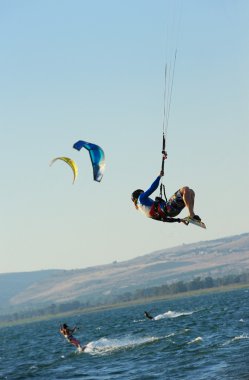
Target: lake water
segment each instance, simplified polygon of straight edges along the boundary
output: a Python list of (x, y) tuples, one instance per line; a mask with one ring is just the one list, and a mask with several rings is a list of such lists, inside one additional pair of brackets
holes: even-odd
[[(111, 379), (160, 379), (175, 380), (179, 379), (194, 380), (236, 380), (249, 379), (249, 290), (242, 289), (223, 293), (205, 295), (152, 303), (79, 315), (61, 320), (56, 319), (0, 329), (0, 379), (90, 379), (106, 380)], [(76, 324), (81, 328), (75, 335), (83, 344), (87, 344), (86, 352), (80, 353), (59, 334), (59, 323)], [(149, 320), (144, 317), (144, 310), (150, 311), (156, 320)]]

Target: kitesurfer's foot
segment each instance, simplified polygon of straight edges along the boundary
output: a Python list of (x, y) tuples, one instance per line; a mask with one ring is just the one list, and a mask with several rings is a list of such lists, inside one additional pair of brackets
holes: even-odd
[(195, 215), (191, 218), (193, 219), (200, 222), (201, 220), (201, 218), (197, 215)]

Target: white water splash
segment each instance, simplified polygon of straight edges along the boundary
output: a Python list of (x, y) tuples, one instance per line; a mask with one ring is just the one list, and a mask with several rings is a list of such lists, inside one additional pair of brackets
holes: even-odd
[(242, 335), (234, 337), (231, 341), (234, 341), (244, 339), (249, 339), (249, 336), (246, 334), (242, 334)]
[(163, 338), (157, 337), (149, 337), (133, 338), (129, 336), (120, 339), (116, 339), (102, 338), (96, 341), (93, 341), (87, 344), (85, 349), (84, 352), (94, 354), (104, 354), (117, 350), (129, 348), (137, 346), (144, 344), (151, 343), (159, 340)]
[(191, 311), (193, 312), (181, 312), (169, 311), (167, 312), (166, 312), (162, 314), (160, 314), (154, 317), (154, 320), (158, 320), (166, 318), (178, 318), (178, 317), (191, 315), (195, 312)]
[(226, 346), (233, 342), (238, 341), (244, 339), (249, 339), (249, 335), (245, 334), (241, 334), (243, 335), (235, 336), (234, 338), (230, 339), (224, 343), (223, 342), (223, 346)]
[(187, 343), (190, 344), (199, 343), (203, 341), (203, 338), (202, 337), (198, 337), (189, 342)]

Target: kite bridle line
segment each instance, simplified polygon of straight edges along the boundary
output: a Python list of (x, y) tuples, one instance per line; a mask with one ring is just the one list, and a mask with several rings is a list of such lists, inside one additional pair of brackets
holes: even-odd
[(177, 49), (175, 49), (174, 55), (173, 62), (170, 63), (169, 68), (167, 63), (166, 62), (165, 66), (164, 77), (165, 75), (164, 82), (164, 103), (163, 122), (163, 134), (166, 135), (169, 123), (169, 119), (171, 106), (173, 87), (174, 81), (175, 69), (177, 53)]
[[(174, 55), (173, 64), (169, 67), (169, 71), (168, 68), (167, 62), (165, 66), (164, 95), (164, 103), (163, 122), (163, 126), (162, 130), (163, 136), (162, 149), (162, 153), (163, 157), (162, 158), (161, 171), (164, 173), (165, 160), (167, 158), (166, 147), (166, 136), (168, 128), (172, 97), (173, 88), (174, 80), (175, 69), (177, 53), (176, 49)], [(167, 201), (165, 186), (161, 181), (160, 190), (160, 195), (161, 199), (164, 195), (165, 201)], [(171, 72), (172, 70), (172, 74), (171, 76)], [(166, 158), (165, 157), (166, 154)]]
[[(165, 44), (166, 50), (165, 59), (164, 82), (164, 94), (163, 115), (163, 119), (162, 132), (163, 136), (162, 151), (163, 156), (162, 161), (161, 169), (164, 173), (165, 160), (167, 156), (166, 150), (167, 136), (171, 106), (173, 88), (174, 82), (175, 70), (177, 54), (177, 49), (180, 32), (180, 28), (182, 11), (182, 0), (176, 0), (169, 2), (169, 9), (167, 10), (166, 31), (166, 39)], [(165, 187), (162, 180), (161, 182), (160, 189), (160, 197), (164, 196), (167, 201)]]

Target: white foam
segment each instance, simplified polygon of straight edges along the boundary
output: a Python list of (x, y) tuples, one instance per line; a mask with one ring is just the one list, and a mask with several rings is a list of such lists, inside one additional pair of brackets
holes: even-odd
[(109, 352), (126, 348), (134, 347), (142, 344), (151, 343), (160, 339), (162, 338), (157, 337), (147, 337), (135, 338), (128, 336), (120, 339), (116, 339), (102, 338), (96, 341), (93, 341), (87, 344), (85, 350), (83, 351), (87, 353), (98, 354), (104, 354)]
[(160, 314), (154, 317), (154, 320), (158, 320), (166, 318), (178, 318), (178, 317), (191, 315), (195, 312), (191, 311), (193, 312), (181, 312), (169, 311), (167, 312), (166, 312), (162, 314)]
[(233, 342), (244, 339), (249, 339), (249, 335), (245, 334), (241, 334), (243, 335), (236, 336), (233, 338), (224, 343), (223, 346), (229, 345), (232, 341)]
[(246, 334), (242, 334), (242, 335), (234, 337), (232, 340), (233, 341), (244, 339), (249, 339), (249, 336)]
[(203, 341), (203, 338), (202, 337), (198, 337), (192, 340), (193, 341), (188, 342), (188, 344), (199, 343)]

